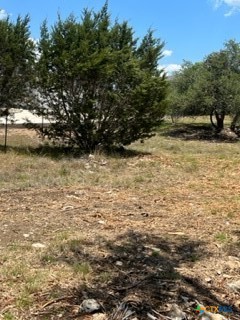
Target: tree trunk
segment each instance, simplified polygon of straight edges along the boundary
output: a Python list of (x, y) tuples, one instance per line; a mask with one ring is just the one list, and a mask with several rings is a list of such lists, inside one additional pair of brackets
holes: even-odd
[(237, 133), (237, 126), (236, 126), (240, 118), (240, 114), (238, 111), (234, 116), (231, 123), (230, 128), (233, 132)]
[(6, 114), (5, 117), (5, 130), (4, 145), (4, 152), (8, 151), (7, 150), (7, 141), (8, 127), (8, 114)]
[[(224, 125), (225, 113), (224, 111), (219, 112), (215, 109), (213, 109), (210, 115), (210, 119), (212, 126), (217, 130), (215, 131), (220, 132), (224, 129)], [(213, 118), (215, 117), (215, 123), (213, 119)]]

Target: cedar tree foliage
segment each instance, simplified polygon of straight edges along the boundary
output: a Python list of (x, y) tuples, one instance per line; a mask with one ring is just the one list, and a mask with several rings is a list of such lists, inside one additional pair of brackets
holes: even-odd
[(47, 27), (46, 21), (42, 24), (39, 45), (39, 59), (37, 65), (37, 81), (38, 103), (34, 112), (48, 119), (49, 125), (36, 128), (39, 132), (53, 141), (67, 146), (76, 147), (88, 152), (100, 147), (104, 148), (127, 145), (136, 140), (152, 137), (155, 128), (159, 126), (165, 113), (166, 103), (167, 85), (164, 72), (158, 69), (158, 62), (161, 57), (164, 43), (153, 37), (153, 31), (149, 30), (141, 42), (134, 38), (134, 32), (127, 22), (111, 22), (107, 2), (99, 12), (95, 12), (85, 9), (79, 22), (72, 14), (64, 22), (60, 16), (52, 28)]
[(0, 20), (0, 116), (8, 116), (9, 110), (11, 108), (27, 107), (29, 101), (31, 86), (31, 80), (33, 79), (34, 71), (33, 67), (35, 59), (35, 55), (34, 42), (30, 39), (29, 24), (29, 17), (27, 16), (24, 18), (18, 17), (15, 23), (10, 21), (9, 18)]

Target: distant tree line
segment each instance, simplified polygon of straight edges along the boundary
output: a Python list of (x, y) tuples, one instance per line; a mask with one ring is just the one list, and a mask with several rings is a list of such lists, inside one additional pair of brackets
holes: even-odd
[(169, 80), (171, 87), (169, 97), (169, 107), (168, 111), (173, 119), (182, 116), (188, 116), (209, 115), (210, 122), (218, 133), (224, 128), (224, 121), (227, 114), (231, 119), (231, 124), (230, 129), (239, 134), (240, 108), (240, 44), (233, 40), (229, 40), (220, 51), (209, 54), (202, 62), (193, 63), (189, 62), (184, 62), (180, 71), (175, 73)]

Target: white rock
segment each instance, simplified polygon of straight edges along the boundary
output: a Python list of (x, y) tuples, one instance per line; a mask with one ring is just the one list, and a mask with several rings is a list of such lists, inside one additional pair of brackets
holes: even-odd
[(31, 234), (23, 234), (23, 237), (28, 238), (30, 235)]
[(87, 299), (83, 300), (83, 301), (80, 306), (79, 311), (83, 313), (91, 313), (95, 312), (99, 310), (101, 310), (101, 305), (94, 299)]
[(105, 221), (104, 220), (98, 220), (98, 224), (103, 224), (101, 225), (105, 224)]
[(44, 248), (47, 246), (41, 243), (34, 243), (33, 242), (32, 247), (37, 248)]
[(115, 265), (116, 263), (116, 266), (123, 266), (123, 262), (121, 261), (116, 261)]

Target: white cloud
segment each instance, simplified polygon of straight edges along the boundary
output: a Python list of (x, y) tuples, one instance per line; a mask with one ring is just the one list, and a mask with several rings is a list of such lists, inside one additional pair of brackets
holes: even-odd
[(172, 55), (173, 51), (171, 50), (164, 50), (162, 54), (164, 57), (170, 57)]
[(159, 69), (163, 69), (168, 75), (170, 75), (175, 72), (180, 70), (181, 69), (181, 65), (179, 64), (167, 64), (165, 65), (159, 65)]
[(237, 12), (240, 12), (240, 0), (213, 0), (214, 6), (216, 9), (223, 5), (224, 5), (228, 6), (230, 10), (226, 13), (223, 15), (226, 17), (228, 17), (232, 15)]
[(0, 20), (6, 19), (8, 17), (8, 13), (3, 9), (0, 9)]

